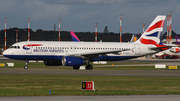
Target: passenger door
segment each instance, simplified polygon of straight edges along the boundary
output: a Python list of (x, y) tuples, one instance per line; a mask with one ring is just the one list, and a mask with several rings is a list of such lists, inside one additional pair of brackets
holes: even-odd
[(135, 55), (140, 55), (140, 48), (138, 44), (135, 44)]
[(27, 41), (25, 48), (26, 46), (26, 52), (27, 54), (31, 54), (32, 52), (32, 44), (28, 42)]

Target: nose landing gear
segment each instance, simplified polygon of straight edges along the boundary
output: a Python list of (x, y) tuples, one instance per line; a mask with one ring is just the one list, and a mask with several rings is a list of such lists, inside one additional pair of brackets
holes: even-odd
[(27, 59), (26, 61), (26, 65), (25, 63), (24, 69), (28, 69), (28, 65), (29, 61)]

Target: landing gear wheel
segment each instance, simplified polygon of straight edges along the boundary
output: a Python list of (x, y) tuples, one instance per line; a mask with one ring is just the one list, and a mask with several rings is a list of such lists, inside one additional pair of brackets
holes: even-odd
[(28, 69), (28, 65), (29, 61), (27, 59), (26, 61), (26, 65), (25, 63), (24, 69)]
[(25, 67), (24, 65), (24, 69), (28, 69), (28, 68), (27, 64)]
[(89, 64), (90, 65), (86, 65), (86, 69), (88, 70), (92, 70), (93, 68), (93, 66)]
[(79, 70), (80, 66), (73, 66), (74, 71), (75, 70)]

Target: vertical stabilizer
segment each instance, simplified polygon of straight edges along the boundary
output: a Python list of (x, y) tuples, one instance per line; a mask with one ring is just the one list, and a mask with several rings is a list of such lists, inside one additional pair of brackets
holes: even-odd
[(150, 45), (156, 45), (156, 46), (160, 44), (160, 40), (164, 25), (164, 21), (165, 23), (166, 16), (162, 15), (160, 15), (156, 17), (146, 30), (139, 39), (139, 40), (136, 41), (136, 43), (140, 43)]
[(176, 37), (176, 41), (177, 45), (180, 45), (180, 38), (178, 36), (174, 36)]
[(73, 31), (70, 31), (71, 36), (73, 41), (81, 42), (80, 41), (79, 39)]

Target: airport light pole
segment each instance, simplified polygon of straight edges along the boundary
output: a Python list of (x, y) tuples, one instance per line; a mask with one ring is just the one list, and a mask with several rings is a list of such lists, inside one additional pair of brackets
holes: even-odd
[(59, 19), (59, 42), (60, 40), (60, 20), (62, 19)]
[(169, 38), (168, 40), (169, 36), (169, 15), (167, 15), (167, 45), (169, 40)]
[(169, 19), (169, 44), (171, 42), (172, 36), (172, 16), (173, 12), (170, 12)]
[(122, 13), (120, 16), (120, 20), (119, 18), (120, 22), (120, 42), (122, 42)]
[(28, 18), (28, 41), (30, 41), (30, 18)]
[(7, 18), (5, 18), (5, 51), (6, 49), (6, 22)]
[(18, 41), (18, 30), (16, 30), (16, 44)]
[(95, 42), (97, 42), (97, 24), (99, 23), (95, 23)]
[(145, 30), (145, 23), (143, 23), (143, 34)]

